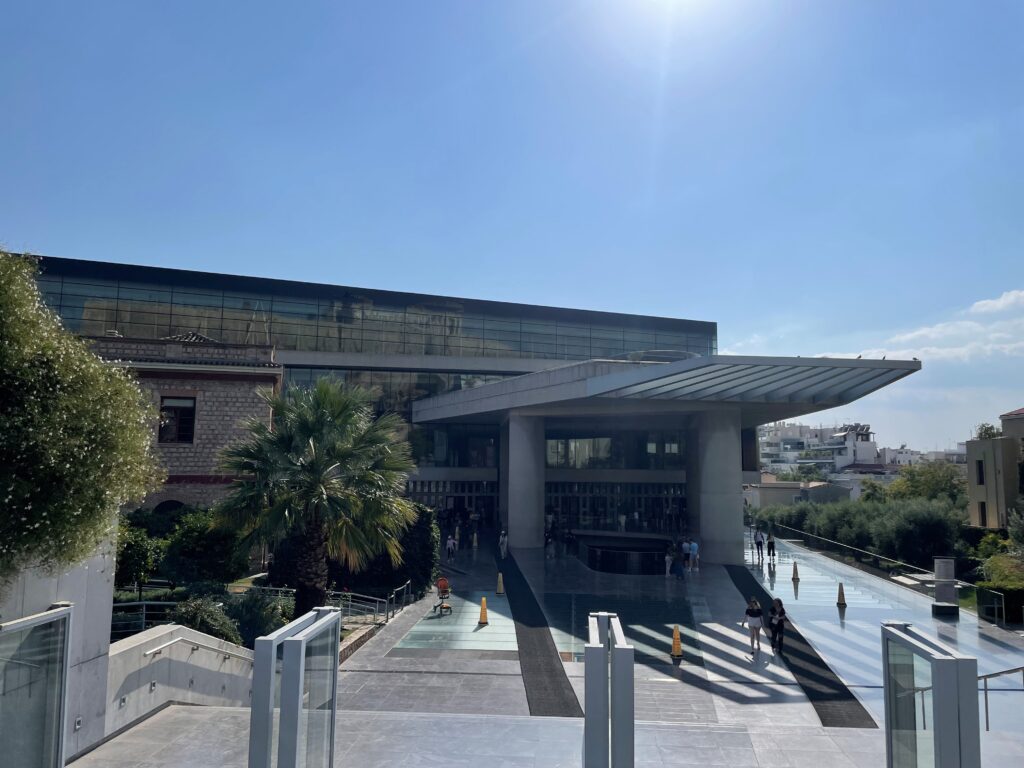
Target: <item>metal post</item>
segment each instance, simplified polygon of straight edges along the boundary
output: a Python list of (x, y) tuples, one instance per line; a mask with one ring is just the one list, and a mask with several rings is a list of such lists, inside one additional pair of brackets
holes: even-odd
[(613, 617), (611, 621), (612, 646), (611, 655), (611, 763), (614, 768), (633, 768), (634, 764), (634, 648), (627, 644), (619, 617)]
[(607, 629), (608, 618), (607, 614), (592, 614), (588, 617), (588, 642), (584, 648), (585, 678), (584, 706), (585, 714), (583, 756), (584, 768), (609, 768), (609, 703)]
[(987, 676), (983, 681), (984, 689), (984, 698), (985, 720), (985, 730), (990, 731), (989, 712), (988, 681)]

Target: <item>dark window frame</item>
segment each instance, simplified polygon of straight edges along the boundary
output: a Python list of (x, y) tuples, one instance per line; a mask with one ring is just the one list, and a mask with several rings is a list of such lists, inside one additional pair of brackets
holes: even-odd
[[(197, 397), (173, 396), (160, 397), (160, 424), (158, 430), (158, 444), (193, 444), (195, 440), (195, 426)], [(191, 401), (191, 406), (184, 403), (171, 403), (167, 401), (187, 401)]]

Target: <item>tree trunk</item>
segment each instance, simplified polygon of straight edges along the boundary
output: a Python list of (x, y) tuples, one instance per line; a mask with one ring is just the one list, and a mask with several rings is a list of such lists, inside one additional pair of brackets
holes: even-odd
[(317, 607), (325, 605), (327, 600), (328, 572), (327, 566), (326, 533), (323, 524), (319, 522), (311, 522), (295, 537), (298, 548), (295, 561), (296, 575), (295, 613), (293, 618), (297, 618)]

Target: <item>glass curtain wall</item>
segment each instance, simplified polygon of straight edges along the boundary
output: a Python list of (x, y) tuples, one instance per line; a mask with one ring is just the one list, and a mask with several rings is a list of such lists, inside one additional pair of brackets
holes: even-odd
[[(227, 343), (274, 344), (278, 349), (408, 355), (430, 355), (577, 360), (617, 356), (634, 351), (668, 349), (707, 355), (716, 352), (716, 337), (698, 324), (684, 320), (650, 320), (650, 328), (615, 326), (470, 312), (460, 302), (438, 298), (435, 303), (403, 302), (398, 294), (390, 304), (382, 304), (380, 298), (341, 288), (332, 296), (298, 296), (218, 290), (176, 285), (62, 276), (51, 268), (38, 279), (47, 303), (60, 314), (68, 328), (84, 335), (100, 336), (114, 330), (126, 337), (157, 339), (193, 331)], [(534, 313), (557, 315), (565, 310), (537, 308)]]
[(546, 506), (546, 528), (557, 535), (572, 530), (608, 531), (675, 535), (687, 533), (687, 514), (685, 483), (615, 483), (593, 482), (549, 482), (545, 484)]

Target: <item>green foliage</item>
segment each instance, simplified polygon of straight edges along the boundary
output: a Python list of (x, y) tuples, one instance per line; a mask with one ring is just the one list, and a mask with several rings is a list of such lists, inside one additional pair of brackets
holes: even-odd
[(986, 581), (979, 584), (988, 588), (997, 590), (1024, 589), (1024, 559), (1009, 553), (995, 555), (989, 558), (984, 565)]
[(237, 626), (228, 616), (218, 602), (208, 597), (196, 597), (179, 604), (171, 614), (170, 618), (172, 622), (236, 644), (241, 644), (241, 638)]
[(905, 499), (922, 498), (932, 500), (946, 500), (959, 509), (965, 509), (967, 504), (965, 480), (956, 466), (943, 462), (927, 462), (920, 464), (901, 467), (899, 475), (887, 488), (887, 496), (892, 499)]
[(138, 583), (140, 592), (142, 583), (155, 573), (163, 555), (163, 547), (161, 542), (148, 536), (144, 530), (122, 522), (118, 529), (115, 586), (122, 587)]
[(861, 500), (826, 503), (803, 502), (793, 505), (765, 507), (755, 512), (758, 522), (782, 525), (924, 568), (931, 568), (933, 556), (952, 554), (955, 550), (964, 520), (963, 512), (953, 507), (948, 500), (909, 499), (897, 501), (874, 502)]
[(783, 471), (775, 473), (776, 479), (781, 482), (808, 482), (823, 481), (827, 480), (827, 476), (817, 465), (811, 464), (798, 464), (796, 470), (788, 471)]
[(883, 502), (886, 498), (886, 490), (884, 486), (877, 481), (870, 479), (865, 479), (861, 485), (861, 492), (860, 499), (866, 502)]
[(341, 588), (347, 588), (351, 591), (382, 595), (409, 580), (414, 593), (421, 593), (435, 580), (438, 570), (440, 546), (440, 533), (434, 509), (417, 504), (418, 516), (416, 522), (406, 530), (401, 539), (403, 554), (402, 563), (394, 564), (386, 554), (378, 555), (362, 571), (354, 572), (343, 564), (331, 561), (329, 569), (331, 580)]
[(988, 532), (982, 538), (978, 544), (975, 551), (977, 558), (984, 560), (1006, 551), (1008, 547), (1008, 541), (996, 532)]
[(125, 517), (133, 526), (144, 529), (148, 535), (155, 538), (166, 539), (172, 535), (181, 518), (196, 510), (186, 506), (181, 506), (167, 512), (158, 512), (154, 509), (146, 509), (140, 508), (127, 513)]
[(1018, 499), (1015, 508), (1008, 510), (1008, 528), (1007, 530), (1010, 541), (1018, 548), (1024, 548), (1024, 496)]
[(132, 499), (138, 499), (160, 484), (160, 469), (152, 450), (152, 430), (157, 416), (127, 371), (106, 364), (89, 350), (86, 342), (65, 331), (56, 316), (43, 305), (35, 280), (37, 262), (0, 251), (0, 508), (0, 586), (23, 568), (37, 566), (54, 569), (76, 563), (91, 553), (112, 531), (118, 508)]
[(1002, 430), (990, 423), (982, 423), (977, 426), (975, 432), (975, 439), (990, 439), (1000, 437), (1003, 435)]
[(285, 625), (288, 620), (281, 608), (280, 602), (255, 590), (246, 593), (229, 604), (227, 608), (227, 615), (237, 623), (243, 646), (253, 649), (255, 639), (268, 634)]
[(248, 563), (248, 558), (244, 547), (240, 545), (238, 534), (232, 529), (216, 525), (213, 512), (209, 510), (197, 510), (184, 515), (179, 521), (168, 542), (162, 570), (168, 579), (175, 583), (186, 583), (202, 581), (230, 582), (245, 574)]
[(300, 615), (324, 601), (328, 579), (327, 560), (330, 555), (354, 571), (362, 570), (377, 554), (385, 553), (395, 565), (402, 561), (401, 535), (416, 519), (415, 505), (403, 495), (409, 471), (414, 468), (408, 443), (402, 437), (406, 424), (396, 413), (374, 417), (372, 393), (328, 379), (320, 379), (311, 389), (288, 389), (282, 396), (265, 395), (274, 415), (273, 427), (260, 420), (249, 421), (249, 437), (229, 447), (224, 454), (224, 469), (238, 477), (228, 498), (219, 507), (219, 518), (243, 534), (247, 542), (276, 543), (289, 536), (301, 543), (295, 560), (296, 614)]

